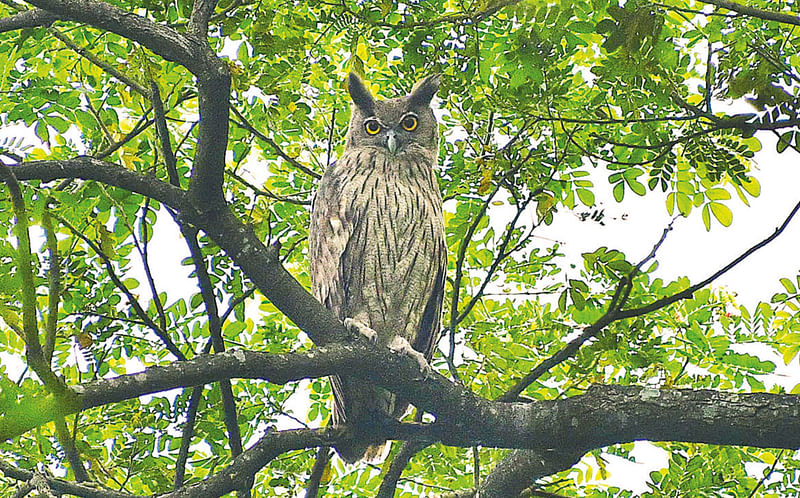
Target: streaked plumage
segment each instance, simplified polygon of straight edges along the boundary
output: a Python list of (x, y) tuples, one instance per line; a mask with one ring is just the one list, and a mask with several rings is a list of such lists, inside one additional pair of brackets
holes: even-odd
[[(438, 87), (438, 76), (427, 77), (418, 83), (410, 95), (382, 101), (375, 101), (358, 77), (350, 74), (348, 87), (353, 103), (346, 149), (342, 157), (325, 172), (315, 195), (309, 239), (314, 296), (343, 320), (350, 318), (375, 330), (379, 345), (389, 346), (398, 334), (429, 361), (438, 338), (446, 265), (446, 255), (441, 197), (434, 173), (438, 150), (438, 127), (429, 104)], [(359, 379), (339, 376), (332, 378), (334, 397), (333, 424), (347, 423), (365, 427), (388, 416), (399, 418), (405, 411), (409, 403), (396, 400), (394, 395)], [(362, 458), (369, 445), (357, 439), (336, 449), (343, 458), (351, 462)]]

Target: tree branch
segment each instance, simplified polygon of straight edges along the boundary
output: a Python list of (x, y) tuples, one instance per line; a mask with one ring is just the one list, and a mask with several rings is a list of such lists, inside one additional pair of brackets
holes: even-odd
[[(88, 498), (145, 498), (147, 497), (103, 489), (99, 489), (95, 487), (77, 484), (62, 479), (52, 478), (47, 478), (46, 481), (48, 486), (53, 490), (59, 493), (68, 494)], [(0, 472), (10, 478), (20, 481), (30, 481), (34, 476), (34, 472), (29, 471), (17, 468), (0, 461)]]
[(9, 17), (0, 18), (0, 33), (26, 28), (43, 27), (49, 26), (60, 17), (44, 10), (38, 9), (32, 9), (19, 12), (19, 13)]
[[(646, 314), (663, 308), (679, 300), (691, 298), (696, 291), (708, 285), (741, 262), (756, 251), (770, 243), (783, 232), (800, 208), (800, 202), (798, 202), (784, 221), (770, 236), (748, 249), (742, 254), (724, 267), (703, 281), (673, 295), (660, 299), (649, 304), (638, 308), (625, 310), (621, 309), (627, 299), (618, 299), (621, 290), (625, 280), (621, 281), (609, 308), (603, 316), (590, 326), (586, 327), (580, 335), (569, 343), (561, 350), (540, 364), (516, 383), (496, 400), (503, 401), (510, 401), (516, 399), (526, 387), (555, 366), (573, 356), (586, 341), (600, 333), (606, 326), (613, 322)], [(632, 274), (627, 277), (629, 283), (642, 265), (654, 257), (657, 250), (664, 241), (667, 234), (671, 228), (671, 222), (649, 255), (639, 263)]]
[(305, 493), (305, 498), (317, 498), (318, 496), (320, 484), (326, 467), (328, 466), (333, 453), (330, 447), (326, 446), (321, 446), (318, 450), (313, 467), (306, 486)]
[(280, 384), (305, 378), (316, 378), (344, 371), (394, 392), (436, 417), (435, 424), (393, 423), (376, 429), (387, 433), (375, 435), (396, 438), (424, 437), (455, 446), (481, 445), (486, 446), (584, 452), (599, 447), (641, 439), (780, 448), (800, 447), (800, 396), (760, 393), (729, 393), (706, 390), (661, 389), (630, 386), (593, 386), (583, 395), (558, 400), (507, 403), (486, 400), (434, 373), (423, 379), (415, 360), (363, 342), (359, 345), (337, 344), (307, 352), (276, 355), (249, 351), (238, 351), (200, 356), (192, 360), (149, 368), (143, 372), (90, 383), (72, 388), (81, 404), (71, 408), (43, 397), (30, 397), (27, 401), (4, 408), (0, 423), (0, 439), (7, 439), (52, 419), (55, 414), (90, 408), (180, 387), (211, 383), (226, 378), (261, 379)]
[(193, 8), (188, 27), (190, 32), (197, 37), (204, 39), (207, 35), (209, 25), (209, 21), (213, 13), (217, 3), (216, 0), (194, 0)]
[(141, 44), (167, 60), (178, 62), (194, 73), (203, 72), (208, 62), (202, 49), (197, 43), (170, 28), (107, 3), (95, 0), (28, 0), (28, 2), (61, 18), (73, 20), (112, 32)]
[(376, 498), (393, 498), (398, 481), (411, 459), (418, 453), (430, 444), (429, 442), (411, 440), (404, 442), (392, 461), (381, 482)]
[(498, 463), (476, 491), (470, 490), (445, 495), (441, 498), (471, 498), (477, 496), (481, 498), (498, 498), (517, 497), (537, 479), (569, 468), (579, 461), (583, 454), (579, 451), (564, 449), (541, 452), (534, 450), (516, 450)]
[(743, 5), (729, 0), (699, 0), (700, 2), (713, 5), (717, 7), (729, 10), (745, 15), (765, 20), (775, 21), (780, 23), (789, 24), (800, 26), (800, 17), (789, 14), (780, 13)]

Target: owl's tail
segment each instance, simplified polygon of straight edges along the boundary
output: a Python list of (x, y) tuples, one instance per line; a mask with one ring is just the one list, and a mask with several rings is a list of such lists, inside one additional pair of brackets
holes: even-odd
[(345, 442), (338, 444), (335, 448), (340, 457), (346, 462), (351, 464), (363, 460), (373, 463), (377, 463), (383, 459), (385, 451), (389, 445), (388, 441), (377, 445), (371, 445), (367, 443), (354, 440)]
[(387, 452), (390, 447), (390, 443), (387, 441), (383, 443), (376, 445), (372, 445), (367, 448), (363, 457), (363, 461), (364, 460), (371, 463), (378, 463), (384, 460), (386, 456)]

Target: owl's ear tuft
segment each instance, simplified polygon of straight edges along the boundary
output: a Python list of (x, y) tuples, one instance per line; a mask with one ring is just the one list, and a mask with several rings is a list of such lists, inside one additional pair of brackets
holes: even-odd
[(408, 98), (412, 105), (425, 106), (429, 105), (433, 97), (437, 92), (439, 88), (441, 78), (441, 74), (432, 74), (422, 79), (415, 84)]
[(367, 116), (372, 116), (374, 113), (375, 102), (369, 90), (359, 76), (353, 72), (350, 72), (348, 78), (348, 91), (354, 104)]

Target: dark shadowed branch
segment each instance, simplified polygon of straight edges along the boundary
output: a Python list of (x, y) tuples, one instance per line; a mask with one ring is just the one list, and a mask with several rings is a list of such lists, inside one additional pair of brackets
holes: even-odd
[(305, 498), (317, 498), (322, 479), (326, 468), (329, 465), (333, 452), (329, 446), (320, 446), (316, 455), (315, 462), (312, 468), (305, 490)]
[(413, 457), (430, 444), (422, 441), (409, 440), (404, 442), (402, 446), (393, 459), (380, 485), (376, 498), (393, 498), (397, 484), (404, 470)]

